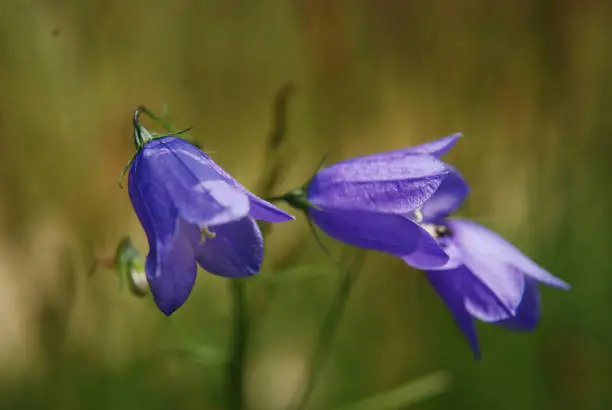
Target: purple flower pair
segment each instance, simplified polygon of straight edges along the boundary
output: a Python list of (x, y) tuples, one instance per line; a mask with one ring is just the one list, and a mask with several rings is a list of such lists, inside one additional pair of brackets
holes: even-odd
[[(430, 283), (446, 304), (466, 336), (475, 354), (480, 354), (473, 319), (517, 329), (531, 330), (538, 324), (540, 308), (538, 282), (567, 290), (570, 286), (544, 270), (498, 235), (473, 222), (447, 218), (457, 210), (469, 193), (469, 188), (459, 172), (438, 158), (451, 149), (462, 134), (457, 133), (416, 147), (345, 160), (320, 170), (306, 185), (277, 198), (305, 212), (315, 225), (332, 238), (357, 247), (385, 252), (401, 258), (408, 264), (425, 272)], [(292, 220), (292, 216), (249, 192), (198, 148), (176, 136), (156, 137), (139, 124), (137, 110), (134, 117), (136, 153), (130, 165), (129, 193), (135, 211), (147, 235), (149, 248), (146, 264), (146, 275), (155, 301), (162, 312), (169, 316), (186, 301), (196, 280), (197, 264), (210, 273), (231, 278), (246, 277), (259, 272), (263, 256), (263, 239), (255, 219), (274, 223)]]

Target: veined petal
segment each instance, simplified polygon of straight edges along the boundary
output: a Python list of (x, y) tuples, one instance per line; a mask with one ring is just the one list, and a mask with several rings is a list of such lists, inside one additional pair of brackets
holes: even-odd
[(451, 229), (454, 233), (454, 237), (458, 245), (473, 256), (473, 259), (485, 260), (486, 259), (494, 259), (515, 267), (530, 277), (547, 285), (563, 289), (569, 289), (570, 285), (546, 271), (526, 256), (513, 245), (497, 234), (490, 230), (480, 225), (467, 220), (457, 219), (449, 219), (448, 222)]
[(464, 266), (453, 270), (443, 271), (430, 271), (426, 272), (426, 277), (431, 285), (447, 306), (453, 316), (459, 327), (466, 337), (473, 352), (476, 357), (480, 357), (480, 350), (476, 331), (472, 317), (465, 308), (463, 291), (461, 291), (462, 283), (469, 280), (470, 273)]
[(311, 203), (324, 209), (328, 208), (406, 214), (423, 205), (439, 187), (443, 179), (449, 172), (448, 166), (434, 157), (426, 155), (411, 155), (398, 158), (386, 158), (380, 155), (373, 157), (366, 157), (338, 163), (322, 170), (316, 175), (308, 188), (308, 197)]
[(461, 205), (469, 193), (470, 189), (468, 185), (460, 173), (454, 167), (448, 165), (451, 172), (446, 175), (442, 181), (439, 187), (431, 197), (424, 204), (421, 209), (423, 222), (437, 222), (450, 215), (456, 211)]
[(205, 163), (184, 149), (196, 149), (192, 145), (176, 137), (165, 137), (150, 141), (141, 150), (138, 156), (140, 165), (136, 170), (138, 179), (142, 175), (147, 176), (153, 184), (164, 187), (177, 210), (180, 217), (188, 222), (202, 226), (220, 224), (241, 218), (247, 215), (250, 207), (248, 196), (243, 191), (231, 186), (218, 176), (219, 175)]
[(272, 204), (260, 198), (249, 191), (226, 171), (215, 162), (206, 154), (191, 144), (179, 139), (183, 143), (174, 143), (181, 146), (177, 148), (184, 156), (187, 163), (201, 164), (208, 172), (212, 170), (218, 179), (222, 179), (230, 185), (246, 193), (250, 202), (250, 216), (257, 220), (261, 220), (272, 223), (289, 221), (295, 219), (295, 217)]
[(515, 316), (509, 318), (498, 322), (497, 323), (507, 328), (515, 330), (528, 331), (535, 329), (539, 322), (540, 318), (540, 294), (537, 281), (527, 278), (525, 285), (525, 288), (521, 302)]
[(191, 241), (194, 245), (196, 259), (202, 268), (213, 274), (225, 277), (237, 278), (250, 276), (259, 272), (263, 258), (263, 238), (257, 223), (248, 216), (240, 220), (212, 227), (210, 231), (216, 236), (205, 238), (203, 242), (198, 231), (191, 231)]
[(420, 227), (408, 218), (398, 215), (372, 212), (336, 210), (322, 210), (310, 209), (309, 214), (315, 224), (328, 235), (337, 240), (360, 248), (376, 250), (396, 255), (407, 255), (414, 251), (418, 243), (418, 239), (421, 232)]
[(169, 316), (185, 303), (196, 281), (197, 268), (193, 250), (186, 234), (184, 223), (180, 222), (174, 235), (161, 240), (157, 240), (150, 249), (147, 257), (145, 271), (150, 288), (156, 304), (163, 313)]

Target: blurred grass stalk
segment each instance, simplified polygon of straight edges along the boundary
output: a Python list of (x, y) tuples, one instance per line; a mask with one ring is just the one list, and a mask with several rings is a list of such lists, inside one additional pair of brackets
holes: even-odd
[[(227, 367), (227, 390), (228, 408), (236, 410), (242, 410), (247, 408), (245, 397), (245, 375), (250, 334), (250, 321), (247, 296), (247, 284), (246, 279), (234, 279), (229, 282), (233, 316), (233, 326), (232, 345)], [(264, 198), (271, 196), (281, 176), (287, 165), (285, 159), (281, 154), (281, 149), (286, 139), (287, 111), (287, 105), (290, 97), (294, 91), (294, 85), (286, 82), (278, 91), (273, 103), (273, 120), (272, 129), (268, 137), (265, 163), (267, 167), (255, 191), (258, 195)], [(264, 239), (271, 233), (272, 224), (266, 224), (261, 227), (262, 235)]]
[(411, 381), (393, 390), (344, 406), (338, 408), (337, 410), (381, 410), (401, 408), (405, 408), (414, 405), (446, 391), (450, 383), (450, 378), (447, 373), (441, 371), (423, 377), (415, 381)]
[[(303, 390), (299, 392), (290, 407), (300, 410), (306, 407), (319, 377), (332, 342), (342, 318), (352, 289), (362, 269), (365, 258), (365, 251), (358, 248), (356, 254), (353, 248), (345, 248), (340, 263), (340, 269), (342, 273), (332, 304), (326, 314), (310, 360), (305, 373), (306, 377)], [(291, 83), (287, 83), (277, 92), (273, 107), (273, 128), (269, 135), (265, 162), (267, 170), (260, 182), (256, 191), (262, 198), (268, 198), (274, 196), (274, 190), (281, 176), (287, 167), (286, 157), (281, 154), (281, 149), (286, 139), (287, 129), (287, 110), (289, 99), (296, 90)], [(245, 288), (246, 284), (244, 280), (234, 280), (230, 283), (233, 300), (233, 305), (242, 309), (235, 308), (234, 346), (233, 355), (229, 365), (228, 384), (229, 389), (228, 393), (232, 404), (230, 408), (240, 410), (244, 409), (244, 367), (246, 360), (246, 353), (249, 321), (245, 310), (247, 306), (244, 300), (246, 296)], [(264, 238), (271, 232), (272, 224), (266, 224), (261, 228)], [(274, 288), (267, 288), (273, 292)]]
[(366, 255), (366, 251), (359, 248), (345, 247), (339, 264), (341, 274), (339, 278), (338, 287), (335, 293), (332, 297), (331, 305), (326, 313), (310, 359), (305, 372), (306, 376), (303, 390), (299, 392), (290, 408), (297, 410), (301, 410), (305, 409), (313, 392), (327, 358), (330, 347), (342, 319), (352, 290), (359, 277), (363, 267)]

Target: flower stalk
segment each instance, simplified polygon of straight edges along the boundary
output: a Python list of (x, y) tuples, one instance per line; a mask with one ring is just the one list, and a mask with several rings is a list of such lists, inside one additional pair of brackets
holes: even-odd
[(227, 379), (226, 379), (228, 403), (228, 408), (235, 410), (242, 410), (246, 408), (245, 397), (245, 374), (250, 323), (247, 308), (247, 294), (246, 281), (239, 279), (229, 281), (232, 310), (233, 323), (232, 336), (232, 342), (229, 359), (227, 363)]
[[(226, 381), (227, 385), (227, 394), (229, 402), (229, 408), (235, 410), (243, 410), (247, 408), (247, 404), (245, 396), (245, 383), (249, 341), (251, 334), (250, 327), (251, 327), (247, 296), (247, 283), (242, 280), (233, 280), (229, 283), (232, 302), (233, 330), (230, 354), (228, 362)], [(269, 166), (259, 182), (256, 192), (265, 198), (273, 192), (286, 165), (279, 153), (286, 139), (286, 121), (288, 101), (294, 91), (294, 87), (291, 83), (287, 83), (278, 90), (273, 105), (273, 127), (269, 135), (267, 145), (268, 149), (265, 162)], [(271, 223), (261, 226), (261, 230), (264, 240), (271, 232)]]
[[(301, 410), (305, 409), (320, 377), (321, 372), (327, 359), (330, 348), (346, 309), (352, 291), (362, 271), (366, 253), (365, 250), (356, 248), (349, 248), (344, 251), (343, 259), (340, 263), (341, 269), (341, 274), (336, 292), (332, 298), (331, 305), (326, 313), (316, 341), (315, 346), (306, 368), (306, 379), (303, 384), (304, 388), (298, 395), (293, 403), (289, 408), (295, 410)], [(356, 254), (349, 251), (352, 249), (357, 249)], [(349, 258), (353, 258), (351, 263), (347, 263)]]

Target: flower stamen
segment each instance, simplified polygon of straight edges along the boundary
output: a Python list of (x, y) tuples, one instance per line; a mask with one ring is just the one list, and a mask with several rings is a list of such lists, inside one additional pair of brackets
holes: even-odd
[(216, 237), (216, 233), (209, 230), (208, 226), (204, 225), (200, 230), (201, 235), (200, 242), (198, 243), (202, 244), (205, 243), (206, 239), (211, 239)]
[(439, 225), (427, 223), (419, 225), (435, 239), (437, 239), (448, 236), (452, 235), (452, 231), (447, 227), (443, 225)]
[(414, 219), (413, 217), (414, 222), (419, 223), (421, 223), (422, 222), (424, 217), (423, 216), (422, 209), (420, 208), (418, 208), (413, 211)]
[(435, 225), (434, 228), (435, 234), (437, 238), (440, 238), (452, 235), (452, 231), (447, 226), (441, 225)]

